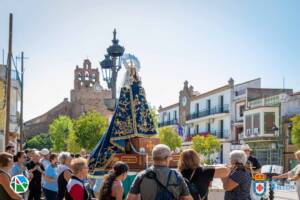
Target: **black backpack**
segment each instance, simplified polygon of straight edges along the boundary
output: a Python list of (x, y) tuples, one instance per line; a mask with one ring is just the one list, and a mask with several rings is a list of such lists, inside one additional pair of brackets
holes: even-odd
[(202, 197), (201, 197), (199, 189), (198, 191), (198, 186), (194, 183), (191, 182), (192, 179), (194, 175), (196, 170), (193, 170), (193, 171), (189, 179), (185, 178), (184, 178), (187, 185), (189, 189), (190, 193), (194, 200), (201, 200), (205, 199), (206, 195), (205, 195)]
[(166, 186), (161, 183), (157, 178), (156, 173), (152, 170), (147, 170), (145, 176), (146, 177), (150, 179), (152, 179), (156, 182), (160, 189), (160, 191), (156, 194), (155, 199), (156, 200), (174, 200), (176, 199), (173, 194), (173, 193), (168, 190), (168, 186), (170, 186), (169, 181), (170, 183), (170, 178), (172, 174), (173, 170), (170, 170), (168, 176), (167, 184)]

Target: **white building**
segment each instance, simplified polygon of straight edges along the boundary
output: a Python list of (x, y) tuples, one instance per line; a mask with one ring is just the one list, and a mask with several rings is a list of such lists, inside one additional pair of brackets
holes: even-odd
[(249, 87), (260, 87), (260, 79), (256, 79), (245, 83), (234, 85), (234, 80), (230, 79), (226, 85), (204, 93), (195, 92), (192, 86), (189, 86), (187, 81), (185, 81), (183, 90), (179, 91), (179, 102), (163, 108), (159, 107), (159, 127), (166, 126), (172, 126), (182, 131), (184, 146), (189, 146), (191, 143), (191, 138), (196, 135), (201, 135), (212, 134), (219, 138), (222, 143), (221, 152), (215, 157), (218, 162), (224, 163), (228, 163), (228, 155), (232, 148), (231, 145), (232, 141), (236, 139), (235, 132), (235, 122), (239, 122), (242, 127), (243, 115), (239, 114), (244, 110), (246, 95), (246, 89)]
[(284, 157), (284, 136), (282, 130), (282, 118), (285, 114), (283, 111), (287, 109), (284, 103), (288, 99), (293, 95), (293, 90), (289, 89), (276, 89), (254, 88), (248, 88), (247, 91), (247, 106), (244, 112), (244, 118), (243, 122), (244, 130), (240, 139), (244, 142), (250, 145), (253, 150), (253, 154), (259, 161), (263, 165), (270, 164), (283, 165)]
[(231, 146), (232, 150), (235, 149), (239, 149), (240, 147), (240, 140), (242, 136), (244, 129), (244, 113), (247, 107), (247, 89), (250, 88), (261, 88), (261, 80), (262, 79), (259, 78), (252, 80), (239, 84), (236, 84), (234, 88), (233, 106), (232, 115), (233, 122), (232, 133), (232, 143), (233, 145)]
[(158, 126), (161, 127), (171, 125), (176, 125), (178, 123), (179, 115), (179, 106), (177, 102), (176, 104), (174, 104), (164, 108), (160, 108), (158, 116), (158, 122), (159, 120)]
[[(12, 70), (11, 75), (11, 84), (10, 107), (10, 112), (9, 135), (8, 139), (11, 144), (14, 145), (16, 150), (19, 149), (18, 146), (18, 139), (20, 139), (20, 119), (21, 97), (21, 79), (20, 75), (16, 70)], [(2, 65), (0, 65), (0, 97), (1, 95), (0, 102), (0, 151), (4, 151), (5, 149), (5, 138), (6, 112), (6, 101), (5, 103), (6, 97), (6, 68)]]

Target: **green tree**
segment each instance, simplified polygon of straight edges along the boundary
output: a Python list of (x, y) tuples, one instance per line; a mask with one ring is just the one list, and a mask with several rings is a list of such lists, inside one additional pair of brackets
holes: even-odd
[(57, 152), (62, 151), (67, 149), (67, 145), (70, 132), (74, 131), (73, 127), (73, 123), (69, 116), (60, 116), (54, 120), (50, 125), (49, 131), (51, 140), (53, 145), (53, 149), (52, 150)]
[(197, 152), (203, 155), (204, 155), (207, 160), (205, 161), (209, 164), (212, 164), (213, 161), (211, 160), (210, 156), (215, 153), (219, 151), (220, 151), (221, 145), (221, 144), (218, 138), (212, 135), (204, 136), (197, 135), (192, 138), (192, 148)]
[(77, 143), (77, 138), (74, 130), (70, 131), (68, 139), (67, 150), (70, 152), (75, 153), (79, 153), (81, 149), (80, 147)]
[(292, 137), (292, 143), (296, 145), (299, 149), (300, 147), (300, 114), (298, 114), (291, 118), (292, 124), (292, 133), (291, 131)]
[(52, 145), (52, 143), (50, 139), (50, 135), (47, 133), (44, 133), (37, 135), (33, 137), (26, 141), (25, 148), (33, 148), (40, 149), (44, 148), (51, 149)]
[(74, 128), (76, 137), (76, 141), (82, 149), (83, 148), (84, 148), (88, 150), (92, 150), (100, 139), (107, 128), (108, 126), (108, 121), (104, 116), (97, 112), (88, 112), (80, 117), (79, 119), (74, 122)]
[(158, 125), (157, 112), (156, 108), (153, 106), (153, 107), (149, 105), (150, 110), (153, 121), (155, 126), (156, 130), (158, 129)]
[(172, 149), (170, 150), (175, 150), (177, 146), (178, 147), (182, 147), (181, 146), (182, 141), (181, 138), (175, 130), (174, 128), (168, 127), (162, 127), (164, 128), (160, 128), (159, 131), (158, 137), (160, 138), (160, 142), (167, 145)]

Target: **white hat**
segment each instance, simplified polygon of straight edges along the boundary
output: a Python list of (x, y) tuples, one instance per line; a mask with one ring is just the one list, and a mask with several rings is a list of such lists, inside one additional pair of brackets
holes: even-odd
[(40, 153), (40, 154), (45, 156), (49, 154), (50, 153), (48, 149), (45, 148), (41, 150)]
[(244, 144), (243, 146), (242, 144), (241, 150), (245, 151), (246, 150), (252, 151), (252, 150), (248, 144)]

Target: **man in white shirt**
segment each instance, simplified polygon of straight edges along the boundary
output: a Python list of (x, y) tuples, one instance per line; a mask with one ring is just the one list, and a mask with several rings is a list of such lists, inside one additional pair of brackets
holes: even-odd
[(299, 150), (295, 152), (295, 157), (297, 160), (299, 164), (294, 167), (293, 169), (288, 172), (281, 175), (271, 177), (274, 179), (288, 178), (289, 179), (293, 181), (295, 181), (297, 187), (298, 199), (300, 199), (300, 150)]

